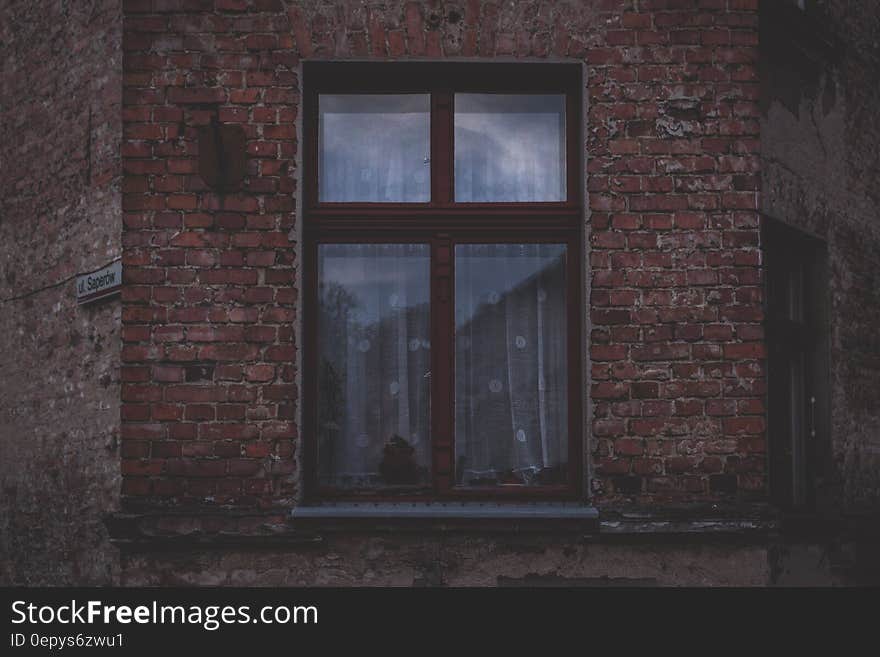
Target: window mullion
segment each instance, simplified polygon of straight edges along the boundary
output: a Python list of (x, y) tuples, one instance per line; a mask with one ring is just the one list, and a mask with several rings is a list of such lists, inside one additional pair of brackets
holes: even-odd
[(431, 411), (433, 471), (435, 489), (438, 493), (451, 489), (453, 482), (454, 451), (453, 364), (454, 309), (453, 296), (453, 265), (451, 240), (445, 234), (432, 239), (432, 303), (431, 314), (432, 330)]
[(453, 114), (452, 101), (453, 95), (451, 91), (435, 91), (432, 96), (431, 135), (431, 163), (432, 193), (432, 205), (445, 207), (452, 203), (452, 165), (453, 133)]

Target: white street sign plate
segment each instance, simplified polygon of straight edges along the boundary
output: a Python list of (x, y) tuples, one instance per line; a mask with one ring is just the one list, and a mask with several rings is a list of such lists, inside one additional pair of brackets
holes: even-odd
[(118, 260), (108, 266), (93, 272), (77, 276), (76, 282), (76, 295), (78, 304), (84, 304), (116, 294), (121, 290), (122, 280), (122, 262)]

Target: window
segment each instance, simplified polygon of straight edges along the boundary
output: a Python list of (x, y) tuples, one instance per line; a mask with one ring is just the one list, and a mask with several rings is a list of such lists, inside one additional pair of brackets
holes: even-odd
[(311, 498), (414, 499), (576, 497), (581, 493), (581, 243), (580, 140), (581, 72), (577, 66), (522, 64), (309, 63), (304, 66), (305, 110), (304, 290), (305, 294), (304, 407), (306, 485)]
[(425, 94), (322, 94), (318, 98), (319, 125), (318, 132), (318, 149), (319, 197), (321, 201), (340, 202), (426, 202), (430, 200), (430, 96)]
[(771, 494), (775, 502), (783, 508), (803, 510), (814, 506), (820, 463), (829, 463), (828, 318), (827, 256), (824, 243), (775, 221), (765, 219), (764, 234), (766, 284), (768, 363), (768, 415)]

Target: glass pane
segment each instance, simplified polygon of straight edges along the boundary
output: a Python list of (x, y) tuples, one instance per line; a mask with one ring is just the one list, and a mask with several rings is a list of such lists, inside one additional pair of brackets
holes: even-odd
[(483, 244), (455, 246), (455, 416), (456, 480), (459, 486), (547, 485), (567, 483), (568, 452), (565, 269), (565, 245), (550, 244)]
[(318, 246), (319, 300), (318, 437), (319, 483), (340, 488), (357, 488), (425, 484), (430, 477), (429, 411), (430, 389), (429, 246), (420, 244), (327, 244)]
[(325, 202), (428, 202), (430, 198), (430, 95), (322, 95), (319, 100), (319, 200)]
[(564, 201), (566, 196), (565, 129), (565, 95), (550, 95), (456, 94), (454, 123), (455, 141), (455, 200), (461, 202), (519, 202)]

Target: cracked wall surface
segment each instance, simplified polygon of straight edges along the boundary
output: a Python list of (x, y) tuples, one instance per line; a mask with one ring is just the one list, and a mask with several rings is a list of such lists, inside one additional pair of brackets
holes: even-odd
[(118, 557), (107, 536), (101, 516), (117, 508), (119, 495), (119, 353), (120, 307), (119, 298), (77, 308), (73, 280), (63, 283), (79, 272), (95, 270), (121, 254), (121, 5), (113, 0), (42, 1), (18, 0), (4, 3), (0, 25), (0, 279), (0, 447), (0, 585), (110, 584), (118, 573)]
[(123, 584), (140, 586), (200, 584), (274, 586), (479, 586), (517, 585), (538, 586), (568, 585), (595, 586), (619, 584), (704, 586), (717, 585), (763, 586), (769, 582), (770, 569), (766, 548), (759, 546), (727, 545), (590, 545), (558, 538), (549, 545), (546, 538), (500, 538), (452, 537), (444, 539), (402, 536), (398, 537), (343, 538), (309, 551), (203, 552), (176, 553), (172, 555), (125, 555)]
[(804, 35), (792, 36), (791, 27), (768, 33), (766, 23), (762, 28), (762, 97), (761, 140), (763, 213), (826, 240), (830, 267), (831, 322), (831, 462), (826, 466), (820, 492), (820, 504), (833, 513), (875, 511), (880, 507), (880, 278), (880, 127), (876, 119), (880, 109), (880, 14), (874, 2), (829, 1), (810, 3), (806, 16), (810, 21)]

